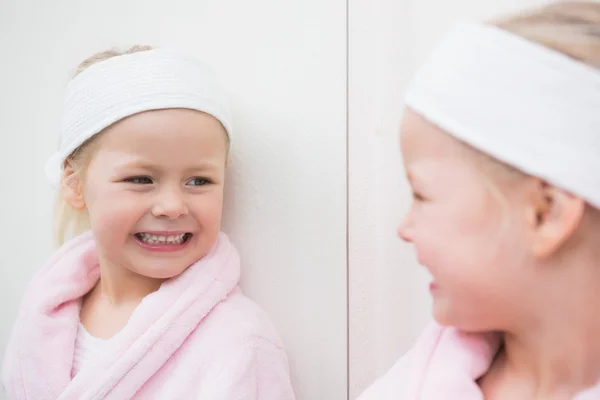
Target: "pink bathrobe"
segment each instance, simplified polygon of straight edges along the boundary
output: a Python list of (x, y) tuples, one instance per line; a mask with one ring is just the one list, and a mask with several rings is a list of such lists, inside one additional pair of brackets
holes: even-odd
[(263, 311), (241, 293), (238, 284), (240, 269), (238, 254), (225, 235), (221, 234), (212, 252), (177, 277), (164, 283), (158, 291), (147, 296), (136, 309), (125, 327), (109, 341), (106, 353), (72, 378), (71, 374), (81, 299), (99, 279), (95, 242), (90, 232), (71, 241), (61, 248), (34, 278), (26, 294), (8, 347), (2, 375), (4, 386), (11, 400), (100, 400), (150, 399), (257, 400), (294, 400), (294, 395), (289, 378), (288, 363), (281, 342), (273, 326)]
[[(392, 367), (389, 371), (362, 394), (357, 400), (485, 400), (476, 382), (488, 370), (500, 344), (500, 338), (492, 334), (467, 334), (454, 328), (444, 327), (433, 322), (421, 336), (414, 347)], [(577, 395), (574, 400), (600, 400), (600, 385)]]

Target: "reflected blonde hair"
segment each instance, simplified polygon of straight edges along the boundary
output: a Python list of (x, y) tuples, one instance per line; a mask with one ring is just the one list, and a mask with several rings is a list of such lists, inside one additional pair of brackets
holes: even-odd
[(600, 68), (600, 3), (592, 1), (562, 1), (554, 3), (511, 17), (490, 21), (493, 25), (529, 40), (560, 52), (572, 58), (596, 68)]
[[(55, 242), (56, 246), (61, 246), (70, 238), (87, 231), (90, 227), (88, 214), (86, 210), (77, 210), (71, 207), (66, 201), (60, 190), (55, 201), (53, 227)], [(70, 164), (75, 170), (73, 177), (78, 176), (80, 183), (85, 177), (85, 173), (94, 153), (97, 148), (97, 140), (102, 131), (85, 142), (71, 153), (65, 162)], [(112, 49), (94, 54), (81, 62), (74, 73), (73, 78), (81, 73), (91, 66), (102, 61), (118, 56), (151, 50), (152, 46), (136, 45), (124, 51)], [(61, 184), (68, 184), (68, 182), (61, 182)]]
[[(592, 67), (600, 69), (600, 3), (589, 1), (562, 1), (531, 9), (521, 13), (488, 21), (492, 25), (536, 43), (547, 47)], [(475, 161), (479, 164), (483, 163), (487, 171), (492, 171), (492, 177), (484, 176), (485, 184), (490, 188), (493, 195), (505, 205), (506, 200), (498, 186), (493, 183), (491, 178), (526, 178), (526, 174), (463, 143), (474, 156)]]

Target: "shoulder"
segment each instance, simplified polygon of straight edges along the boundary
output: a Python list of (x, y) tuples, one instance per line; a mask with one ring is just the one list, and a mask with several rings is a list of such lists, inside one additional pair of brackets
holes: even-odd
[(238, 343), (241, 345), (255, 343), (269, 343), (273, 346), (279, 348), (283, 348), (282, 341), (276, 328), (266, 311), (255, 302), (242, 293), (241, 289), (236, 287), (225, 299), (215, 306), (211, 312), (199, 326), (197, 330), (201, 332), (209, 332), (217, 334), (223, 339), (227, 340), (231, 344)]
[(410, 350), (397, 360), (390, 369), (376, 380), (359, 396), (357, 400), (374, 400), (411, 399), (417, 389), (417, 383), (432, 353), (436, 347), (439, 339), (446, 329), (433, 321), (425, 329), (418, 338)]
[(295, 398), (293, 391), (288, 360), (283, 344), (272, 322), (263, 309), (237, 289), (223, 301), (217, 305), (193, 333), (197, 349), (205, 348), (208, 354), (201, 354), (204, 362), (210, 357), (210, 367), (201, 378), (203, 390), (201, 398), (223, 398), (212, 391), (218, 389), (220, 394), (226, 392), (230, 398), (257, 399), (248, 395), (248, 393), (261, 393), (260, 399), (286, 400)]
[(402, 355), (386, 373), (377, 379), (359, 396), (357, 400), (389, 400), (403, 398), (404, 392), (403, 384), (406, 380), (406, 374), (410, 369), (409, 367), (412, 356), (412, 349), (403, 356)]

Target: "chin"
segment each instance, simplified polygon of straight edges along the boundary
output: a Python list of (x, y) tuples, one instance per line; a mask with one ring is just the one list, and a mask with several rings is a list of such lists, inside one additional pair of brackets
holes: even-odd
[(134, 272), (147, 278), (165, 280), (171, 279), (177, 277), (189, 268), (188, 266), (181, 268), (164, 267), (158, 266), (154, 268), (135, 269)]
[(157, 271), (156, 275), (157, 279), (170, 279), (178, 277), (180, 275), (188, 269), (188, 267), (179, 270), (167, 271)]
[(433, 319), (439, 324), (443, 326), (458, 326), (455, 324), (459, 321), (452, 317), (452, 313), (447, 304), (446, 304), (439, 300), (434, 300), (432, 313), (433, 315)]
[(435, 321), (437, 323), (442, 326), (456, 326), (450, 322), (449, 319), (444, 316), (434, 312), (433, 314), (433, 318)]
[(441, 310), (434, 309), (433, 318), (440, 326), (452, 327), (467, 333), (481, 333), (488, 332), (491, 330), (485, 327), (480, 321), (472, 317), (461, 316), (454, 313), (447, 309)]

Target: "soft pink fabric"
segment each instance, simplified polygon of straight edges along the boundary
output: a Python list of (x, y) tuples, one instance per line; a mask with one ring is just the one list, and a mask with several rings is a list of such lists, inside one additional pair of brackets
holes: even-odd
[[(433, 322), (425, 331), (412, 349), (393, 366), (389, 371), (362, 394), (356, 400), (485, 400), (476, 381), (488, 370), (500, 344), (499, 336), (492, 334), (469, 334), (450, 327), (443, 327)], [(600, 385), (576, 396), (575, 400), (600, 400)]]
[(276, 331), (263, 311), (241, 293), (238, 287), (240, 268), (238, 254), (225, 235), (221, 234), (213, 251), (178, 277), (164, 283), (158, 291), (147, 296), (135, 310), (126, 326), (110, 340), (106, 354), (95, 363), (88, 365), (72, 379), (71, 372), (81, 299), (96, 283), (99, 278), (95, 242), (90, 232), (71, 241), (61, 248), (34, 278), (25, 296), (7, 351), (3, 372), (3, 382), (10, 399), (23, 400), (159, 399), (254, 400), (293, 400), (294, 396), (289, 376), (287, 359)]

